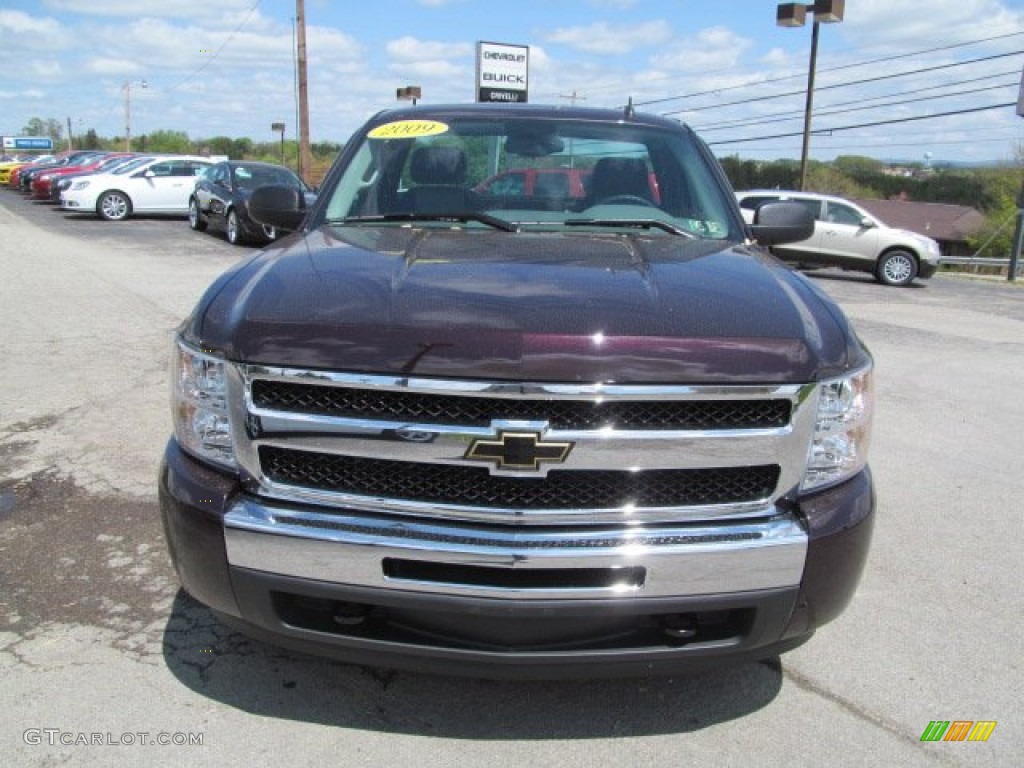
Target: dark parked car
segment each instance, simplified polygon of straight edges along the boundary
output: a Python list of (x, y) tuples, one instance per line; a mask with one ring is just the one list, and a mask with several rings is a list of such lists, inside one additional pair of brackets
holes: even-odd
[[(489, 677), (643, 675), (729, 661), (766, 659), (798, 645), (841, 612), (854, 593), (869, 547), (876, 500), (867, 461), (872, 409), (872, 359), (838, 306), (809, 280), (761, 249), (811, 235), (814, 221), (804, 206), (789, 201), (762, 205), (747, 225), (717, 160), (693, 132), (675, 120), (633, 112), (511, 104), (427, 105), (380, 113), (354, 134), (310, 207), (293, 185), (256, 189), (248, 204), (255, 219), (296, 231), (219, 276), (178, 330), (171, 369), (175, 434), (165, 453), (158, 489), (170, 552), (184, 587), (228, 623), (278, 643), (362, 663)], [(485, 178), (527, 164), (594, 168), (586, 197), (542, 198), (477, 191)]]
[(278, 228), (257, 223), (249, 216), (248, 201), (253, 191), (258, 187), (270, 184), (288, 186), (300, 191), (312, 203), (314, 192), (289, 168), (269, 163), (244, 161), (225, 161), (215, 165), (197, 179), (194, 192), (189, 201), (189, 223), (193, 230), (204, 231), (210, 225), (225, 232), (228, 241), (234, 244), (271, 242), (280, 234)]

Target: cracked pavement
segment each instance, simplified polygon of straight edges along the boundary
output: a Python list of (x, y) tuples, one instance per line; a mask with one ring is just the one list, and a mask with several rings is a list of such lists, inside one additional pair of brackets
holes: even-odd
[[(560, 766), (796, 765), (1009, 766), (1024, 752), (1020, 623), (1023, 604), (1017, 581), (1022, 543), (1024, 480), (1016, 463), (1024, 421), (1018, 382), (1024, 377), (1024, 288), (992, 282), (939, 278), (907, 290), (886, 289), (860, 276), (822, 273), (814, 281), (841, 302), (877, 358), (879, 406), (871, 461), (879, 488), (879, 520), (865, 578), (850, 609), (802, 648), (775, 660), (679, 678), (521, 683), (455, 679), (356, 667), (286, 652), (235, 633), (180, 590), (165, 549), (155, 495), (157, 463), (170, 428), (166, 367), (171, 335), (209, 281), (248, 252), (191, 231), (183, 220), (139, 219), (117, 224), (57, 213), (0, 189), (0, 353), (0, 674), (0, 751), (7, 766), (259, 765), (275, 760), (288, 764)], [(921, 744), (921, 733), (933, 719), (998, 720), (986, 744)], [(202, 745), (149, 744), (156, 733), (202, 734)], [(105, 744), (62, 743), (64, 735), (104, 734)], [(28, 729), (56, 731), (56, 743), (29, 743)], [(126, 745), (125, 733), (150, 734)]]

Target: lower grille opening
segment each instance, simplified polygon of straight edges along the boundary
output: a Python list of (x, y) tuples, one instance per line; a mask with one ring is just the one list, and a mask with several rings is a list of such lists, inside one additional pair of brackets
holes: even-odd
[(385, 558), (383, 562), (383, 574), (391, 579), (472, 587), (536, 590), (565, 589), (636, 589), (643, 586), (647, 570), (639, 565), (617, 568), (530, 568), (524, 569), (500, 568)]
[(401, 609), (279, 592), (273, 592), (271, 600), (280, 620), (289, 627), (337, 636), (413, 645), (425, 648), (528, 653), (580, 650), (617, 650), (667, 648), (741, 642), (750, 632), (756, 612), (751, 608), (664, 614), (629, 614), (596, 608), (592, 614), (561, 616), (514, 616)]

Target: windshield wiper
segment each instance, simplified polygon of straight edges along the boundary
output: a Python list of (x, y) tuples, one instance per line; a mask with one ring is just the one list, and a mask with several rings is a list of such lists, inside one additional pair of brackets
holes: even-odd
[(476, 212), (427, 214), (423, 213), (399, 213), (359, 216), (351, 216), (339, 219), (328, 220), (327, 224), (366, 224), (392, 222), (449, 221), (467, 222), (472, 221), (484, 224), (505, 232), (519, 232), (519, 227), (515, 224), (488, 214)]
[(579, 218), (575, 219), (568, 219), (563, 222), (565, 226), (629, 227), (646, 229), (655, 228), (677, 235), (683, 236), (693, 239), (697, 239), (697, 235), (668, 222), (659, 219), (649, 218), (625, 218), (621, 219), (593, 218)]

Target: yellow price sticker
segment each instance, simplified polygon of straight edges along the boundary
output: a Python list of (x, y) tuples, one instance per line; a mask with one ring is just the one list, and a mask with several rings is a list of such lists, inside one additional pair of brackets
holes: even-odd
[(372, 139), (388, 139), (415, 138), (438, 135), (446, 132), (450, 129), (448, 125), (440, 122), (428, 120), (404, 120), (385, 124), (372, 129), (367, 136)]

